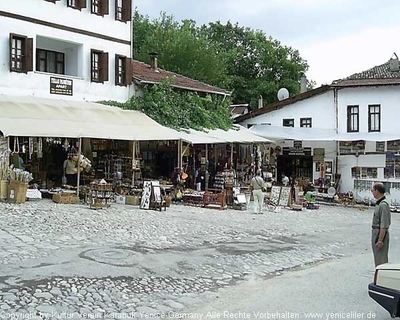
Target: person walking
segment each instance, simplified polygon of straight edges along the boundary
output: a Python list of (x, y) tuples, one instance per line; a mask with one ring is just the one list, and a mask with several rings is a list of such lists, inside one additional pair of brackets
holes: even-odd
[(254, 200), (254, 214), (262, 214), (263, 212), (264, 200), (264, 194), (262, 190), (264, 182), (263, 178), (261, 176), (261, 170), (257, 170), (255, 175), (252, 179), (250, 183), (250, 187), (252, 191)]
[(374, 184), (371, 191), (375, 199), (377, 200), (374, 212), (372, 223), (372, 235), (371, 240), (372, 248), (374, 259), (375, 267), (388, 262), (389, 240), (389, 227), (391, 223), (391, 215), (390, 208), (385, 196), (385, 186), (379, 182)]

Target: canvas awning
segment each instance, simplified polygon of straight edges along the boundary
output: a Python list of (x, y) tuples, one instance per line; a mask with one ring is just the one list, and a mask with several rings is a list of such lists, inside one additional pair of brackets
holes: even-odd
[(124, 110), (118, 107), (108, 106), (91, 102), (41, 98), (30, 96), (18, 96), (0, 95), (0, 131), (6, 136), (56, 137), (108, 139), (146, 141), (155, 140), (177, 140), (182, 139), (181, 135), (176, 131), (161, 125), (140, 111)]
[(318, 141), (335, 141), (337, 136), (336, 131), (332, 129), (307, 128), (303, 127), (287, 127), (257, 124), (252, 126), (249, 130), (254, 133), (264, 137), (268, 137), (270, 139), (277, 140), (292, 139), (297, 140)]

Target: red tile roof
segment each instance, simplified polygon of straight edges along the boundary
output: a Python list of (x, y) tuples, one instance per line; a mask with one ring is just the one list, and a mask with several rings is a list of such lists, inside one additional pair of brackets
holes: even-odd
[(231, 92), (225, 90), (181, 75), (168, 71), (158, 68), (155, 70), (149, 65), (139, 61), (133, 59), (133, 78), (137, 83), (142, 84), (157, 84), (161, 83), (164, 79), (169, 78), (173, 79), (171, 84), (173, 87), (192, 91), (210, 93), (222, 95), (231, 95)]
[(385, 63), (362, 72), (354, 74), (346, 78), (334, 81), (331, 86), (345, 87), (354, 86), (368, 86), (391, 85), (396, 85), (400, 84), (400, 70), (394, 71), (390, 71), (390, 60)]

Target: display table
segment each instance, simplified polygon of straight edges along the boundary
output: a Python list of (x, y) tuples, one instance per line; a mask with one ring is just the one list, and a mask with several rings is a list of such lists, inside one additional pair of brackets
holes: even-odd
[(192, 193), (184, 192), (182, 195), (182, 201), (185, 203), (196, 206), (203, 206), (203, 202), (204, 192), (196, 191), (190, 192)]

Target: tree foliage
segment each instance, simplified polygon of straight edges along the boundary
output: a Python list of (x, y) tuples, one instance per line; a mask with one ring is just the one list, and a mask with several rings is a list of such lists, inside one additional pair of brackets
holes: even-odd
[[(244, 27), (228, 22), (224, 25), (218, 21), (197, 27), (194, 20), (184, 20), (178, 24), (172, 17), (162, 13), (159, 19), (150, 21), (148, 17), (140, 14), (136, 11), (134, 17), (134, 58), (148, 63), (148, 53), (156, 51), (159, 55), (158, 60), (161, 67), (174, 72), (232, 91), (232, 103), (249, 103), (252, 109), (257, 108), (259, 95), (263, 97), (264, 103), (271, 103), (277, 100), (277, 91), (282, 87), (286, 87), (292, 96), (299, 93), (301, 75), (307, 71), (308, 67), (306, 61), (301, 58), (299, 52), (293, 48), (282, 45), (279, 41), (269, 37), (262, 31)], [(310, 81), (309, 86), (314, 83)]]
[(176, 129), (189, 128), (200, 130), (204, 128), (213, 129), (220, 128), (226, 130), (232, 127), (232, 121), (230, 118), (229, 106), (231, 102), (229, 98), (224, 98), (220, 96), (215, 96), (208, 95), (204, 97), (192, 92), (182, 91), (178, 91), (173, 88), (170, 83), (171, 81), (167, 79), (159, 85), (145, 85), (142, 96), (133, 97), (126, 103), (117, 103), (112, 101), (104, 102), (105, 104), (117, 106), (126, 109), (142, 111), (160, 124)]

